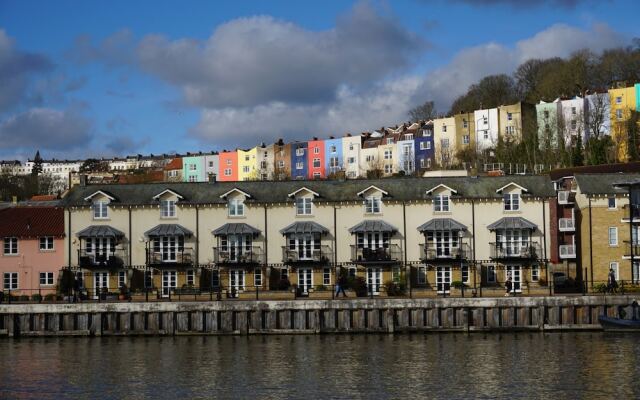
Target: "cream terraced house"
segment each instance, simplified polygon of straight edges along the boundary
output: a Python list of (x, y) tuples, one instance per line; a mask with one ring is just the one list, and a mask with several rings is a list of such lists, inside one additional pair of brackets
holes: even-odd
[(406, 283), (416, 297), (423, 293), (447, 293), (461, 281), (469, 288), (500, 287), (508, 275), (514, 282), (514, 291), (530, 291), (545, 283), (549, 250), (549, 201), (555, 194), (551, 181), (544, 176), (509, 176), (502, 177), (401, 178), (368, 180), (252, 182), (166, 183), (76, 186), (64, 197), (67, 267), (81, 273), (89, 293), (115, 290), (124, 284), (133, 289), (152, 288), (162, 297), (184, 288), (202, 291), (220, 290), (235, 295), (258, 290), (281, 289), (291, 284), (301, 296), (317, 290), (332, 289), (341, 274), (363, 279), (371, 295), (384, 295), (391, 282)]

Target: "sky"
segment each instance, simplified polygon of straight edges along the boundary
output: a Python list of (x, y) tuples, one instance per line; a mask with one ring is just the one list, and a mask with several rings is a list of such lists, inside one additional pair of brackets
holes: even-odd
[(531, 58), (565, 57), (584, 47), (595, 52), (630, 44), (633, 37), (640, 37), (640, 2), (636, 0), (473, 0), (248, 1), (137, 1), (0, 0), (0, 159), (28, 159), (39, 149), (44, 158), (79, 159), (137, 154), (230, 150), (274, 142), (279, 138), (292, 141), (362, 132), (406, 122), (410, 108), (432, 99), (439, 111), (447, 111), (453, 100), (486, 74), (512, 73), (519, 64)]

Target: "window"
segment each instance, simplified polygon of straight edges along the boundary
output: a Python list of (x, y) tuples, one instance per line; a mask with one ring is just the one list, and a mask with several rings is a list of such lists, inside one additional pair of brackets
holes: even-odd
[(39, 240), (39, 248), (41, 251), (52, 250), (54, 249), (54, 241), (53, 237), (49, 236), (44, 236), (46, 237), (40, 237)]
[(195, 285), (195, 270), (191, 269), (188, 269), (186, 272), (186, 282), (187, 286), (194, 287)]
[(424, 168), (426, 167), (426, 163), (424, 158), (421, 158), (420, 161), (420, 168)]
[(515, 127), (513, 126), (506, 126), (506, 133), (512, 135), (515, 133)]
[(513, 118), (513, 114), (509, 112), (507, 114), (507, 120), (511, 121)]
[(262, 285), (262, 272), (261, 268), (255, 268), (254, 271), (254, 286), (257, 287), (261, 287)]
[(318, 147), (314, 147), (314, 154), (319, 154), (320, 152), (320, 148)]
[(620, 109), (616, 110), (616, 117), (618, 120), (622, 120), (623, 118), (622, 111), (623, 110)]
[(316, 179), (321, 177), (321, 173), (319, 172), (314, 172), (313, 174), (313, 178)]
[(356, 178), (356, 172), (354, 171), (348, 171), (347, 173), (347, 177), (350, 178)]
[(312, 198), (307, 198), (300, 197), (296, 198), (296, 214), (299, 215), (311, 215), (312, 213)]
[(418, 267), (417, 276), (417, 284), (420, 285), (425, 285), (426, 283), (426, 268), (424, 267)]
[(39, 277), (40, 285), (43, 286), (50, 286), (54, 285), (54, 273), (52, 272), (41, 272), (39, 273)]
[(434, 211), (437, 212), (446, 212), (450, 211), (449, 196), (450, 195), (435, 195), (433, 201)]
[(176, 202), (173, 200), (162, 200), (161, 203), (161, 217), (164, 218), (171, 218), (176, 216)]
[(617, 262), (610, 262), (610, 269), (613, 270), (616, 281), (620, 280), (619, 279), (619, 263)]
[(470, 136), (468, 135), (463, 135), (463, 144), (469, 144), (470, 142)]
[(320, 168), (321, 164), (320, 166), (320, 158), (314, 158), (313, 161), (313, 168)]
[(224, 169), (224, 175), (227, 176), (231, 176), (232, 174), (232, 169), (228, 168), (226, 169)]
[(349, 267), (348, 272), (348, 276), (351, 277), (355, 278), (356, 277), (357, 269), (354, 267)]
[(490, 265), (486, 267), (486, 279), (487, 283), (495, 283), (496, 281), (496, 275), (495, 266), (491, 265)]
[(297, 162), (296, 165), (296, 169), (301, 170), (303, 169), (303, 163), (301, 162)]
[(414, 139), (413, 134), (405, 134), (404, 136), (404, 140), (412, 140)]
[(189, 164), (189, 170), (192, 171), (196, 171), (197, 167), (195, 164)]
[(531, 268), (531, 279), (534, 283), (535, 282), (539, 281), (540, 273), (539, 266), (537, 265), (533, 265)]
[(571, 128), (569, 129), (573, 130), (576, 130), (577, 126), (577, 122), (576, 120), (572, 120), (571, 123)]
[(249, 155), (245, 155), (245, 160), (246, 162), (250, 161), (250, 156)]
[(468, 128), (468, 123), (466, 119), (464, 120), (463, 121), (463, 128), (466, 128), (464, 129)]
[(299, 156), (304, 156), (304, 148), (297, 148), (296, 151), (296, 155)]
[(214, 167), (214, 163), (213, 161), (209, 161), (208, 164), (209, 168), (213, 168)]
[(280, 271), (281, 280), (282, 279), (288, 279), (288, 269), (286, 268), (282, 268)]
[(461, 267), (461, 279), (463, 283), (468, 283), (469, 281), (469, 266), (464, 265), (462, 266)]
[(336, 153), (337, 150), (335, 145), (331, 145), (333, 146), (330, 146), (330, 152), (332, 153)]
[(348, 159), (348, 163), (350, 164), (354, 164), (355, 162), (355, 157), (349, 157)]
[(265, 161), (261, 161), (260, 168), (264, 170), (265, 169), (267, 168), (267, 162)]
[(331, 285), (331, 269), (329, 268), (324, 268), (323, 271), (323, 285), (328, 286), (326, 285)]
[(122, 288), (122, 287), (126, 286), (126, 272), (124, 271), (118, 271), (118, 288)]
[(384, 168), (384, 173), (387, 174), (391, 174), (393, 171), (393, 166), (391, 165), (385, 165)]
[(427, 148), (427, 144), (428, 146), (429, 142), (420, 142), (419, 149), (422, 150), (426, 150)]
[(617, 96), (615, 99), (616, 104), (621, 104), (622, 102), (622, 96)]
[(572, 115), (576, 115), (577, 113), (576, 107), (571, 107), (571, 113)]
[(244, 204), (242, 199), (233, 199), (229, 201), (228, 206), (228, 215), (231, 216), (244, 216)]
[(153, 288), (153, 276), (152, 271), (144, 271), (144, 287), (147, 289)]
[(219, 288), (220, 286), (219, 272), (218, 270), (215, 270), (211, 271), (211, 286), (214, 288)]
[(609, 247), (610, 246), (617, 246), (618, 244), (618, 228), (616, 227), (609, 227), (608, 232)]
[(349, 150), (352, 151), (354, 150), (354, 146), (351, 142), (349, 145)]
[(249, 173), (250, 171), (250, 167), (248, 166), (243, 166), (243, 173)]
[(393, 144), (393, 138), (387, 138), (386, 140), (386, 144)]
[(444, 149), (448, 149), (449, 147), (449, 139), (441, 139), (441, 147)]
[(96, 219), (104, 219), (108, 218), (108, 202), (98, 201), (93, 203), (93, 218)]
[(371, 196), (366, 198), (365, 199), (365, 212), (368, 213), (380, 213), (381, 211), (381, 199), (378, 197)]
[(442, 127), (442, 132), (446, 132), (445, 133), (447, 132), (447, 127), (448, 126), (444, 125)]
[(4, 274), (4, 286), (3, 286), (5, 290), (17, 290), (18, 288), (18, 273), (16, 272), (7, 272), (5, 273)]
[(190, 175), (188, 179), (189, 182), (197, 182), (197, 176), (194, 175)]
[(169, 177), (174, 178), (178, 176), (178, 171), (176, 170), (172, 170), (170, 171), (169, 172)]
[(7, 255), (17, 255), (18, 253), (18, 239), (15, 237), (6, 237), (8, 238), (4, 238), (4, 254)]
[(543, 113), (545, 119), (548, 119), (549, 117), (549, 111), (547, 110), (546, 109)]
[(520, 194), (516, 193), (513, 193), (509, 194), (504, 194), (503, 199), (504, 210), (507, 211), (517, 211), (519, 210), (520, 198)]
[(338, 157), (331, 157), (329, 160), (329, 164), (330, 168), (338, 168), (339, 166), (339, 161)]
[(392, 158), (392, 150), (388, 149), (387, 149), (385, 150), (384, 151), (384, 159), (387, 160)]
[(228, 165), (228, 166), (232, 165), (232, 161), (231, 159), (227, 159), (226, 161), (226, 165)]
[(611, 209), (615, 209), (616, 207), (616, 197), (614, 196), (609, 196), (608, 199), (608, 208)]
[(285, 162), (281, 160), (279, 161), (278, 162), (278, 166), (281, 170), (282, 169), (285, 167)]

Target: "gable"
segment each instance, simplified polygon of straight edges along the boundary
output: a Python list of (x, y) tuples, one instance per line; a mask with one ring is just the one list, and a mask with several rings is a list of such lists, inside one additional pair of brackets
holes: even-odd
[(315, 197), (319, 197), (318, 193), (305, 187), (303, 187), (293, 192), (288, 194), (288, 197), (308, 197), (312, 196)]
[(442, 184), (439, 184), (426, 191), (426, 194), (429, 195), (450, 194), (449, 195), (459, 193), (454, 189), (446, 185)]
[(154, 196), (153, 197), (154, 200), (166, 199), (170, 199), (172, 198), (180, 200), (184, 200), (184, 197), (178, 193), (170, 189), (165, 189), (165, 190), (159, 193)]
[(505, 194), (514, 193), (519, 193), (528, 192), (528, 189), (514, 182), (511, 182), (501, 187), (496, 190), (496, 193), (501, 193)]
[(85, 201), (101, 201), (108, 200), (108, 202), (115, 201), (116, 201), (116, 198), (108, 193), (101, 190), (99, 190), (84, 198)]
[(231, 199), (240, 197), (249, 198), (253, 197), (249, 194), (237, 188), (234, 188), (220, 195), (220, 198), (225, 199), (229, 198)]
[(385, 191), (373, 185), (372, 185), (357, 193), (357, 196), (361, 197), (362, 196), (377, 196), (379, 197), (388, 196), (388, 192)]

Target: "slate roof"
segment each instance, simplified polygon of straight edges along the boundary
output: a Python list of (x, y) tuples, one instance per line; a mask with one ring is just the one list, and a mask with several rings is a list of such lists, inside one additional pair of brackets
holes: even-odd
[(235, 234), (250, 234), (256, 236), (260, 234), (260, 230), (249, 225), (245, 223), (227, 223), (216, 229), (212, 233), (216, 236)]
[(392, 233), (398, 231), (398, 229), (392, 225), (384, 221), (378, 220), (366, 220), (361, 222), (348, 230), (351, 234), (355, 233), (378, 232), (388, 232)]
[(37, 207), (33, 206), (29, 207), (16, 206), (0, 210), (0, 237), (33, 238), (43, 236), (63, 237), (65, 235), (64, 228), (64, 210), (60, 207)]
[(505, 229), (528, 229), (535, 230), (538, 226), (522, 217), (504, 217), (486, 227), (490, 230)]
[(301, 233), (316, 233), (325, 234), (329, 232), (329, 230), (323, 226), (315, 222), (309, 221), (303, 222), (295, 222), (280, 230), (280, 233), (283, 235)]
[(125, 235), (124, 233), (110, 226), (106, 225), (93, 225), (84, 229), (77, 233), (78, 238), (96, 237), (99, 238), (107, 237), (111, 237), (115, 238), (124, 237)]
[(617, 188), (613, 185), (621, 183), (631, 182), (640, 180), (640, 173), (615, 173), (613, 174), (576, 174), (575, 177), (576, 182), (581, 193), (588, 195), (599, 194), (621, 194), (628, 193), (628, 189), (622, 188)]
[(186, 228), (178, 224), (160, 224), (155, 227), (145, 232), (145, 235), (149, 237), (160, 236), (192, 236), (193, 232)]
[(419, 226), (417, 229), (420, 232), (445, 231), (457, 231), (466, 230), (467, 227), (451, 218), (434, 218)]
[(64, 206), (85, 206), (90, 204), (83, 199), (98, 190), (107, 191), (117, 198), (122, 205), (158, 204), (152, 197), (166, 189), (170, 189), (185, 196), (179, 203), (198, 204), (226, 204), (226, 200), (219, 197), (235, 187), (253, 196), (246, 203), (287, 202), (294, 202), (288, 195), (304, 186), (320, 194), (317, 201), (363, 201), (356, 194), (372, 185), (388, 192), (390, 199), (403, 201), (432, 198), (425, 191), (442, 183), (458, 192), (457, 197), (470, 198), (490, 198), (501, 199), (502, 195), (495, 191), (511, 182), (527, 188), (528, 192), (522, 194), (523, 198), (533, 196), (550, 198), (555, 196), (553, 186), (548, 176), (503, 176), (499, 177), (435, 177), (423, 178), (415, 177), (345, 180), (286, 181), (266, 182), (258, 181), (202, 183), (172, 182), (121, 185), (113, 184), (77, 186), (70, 190), (63, 200)]

